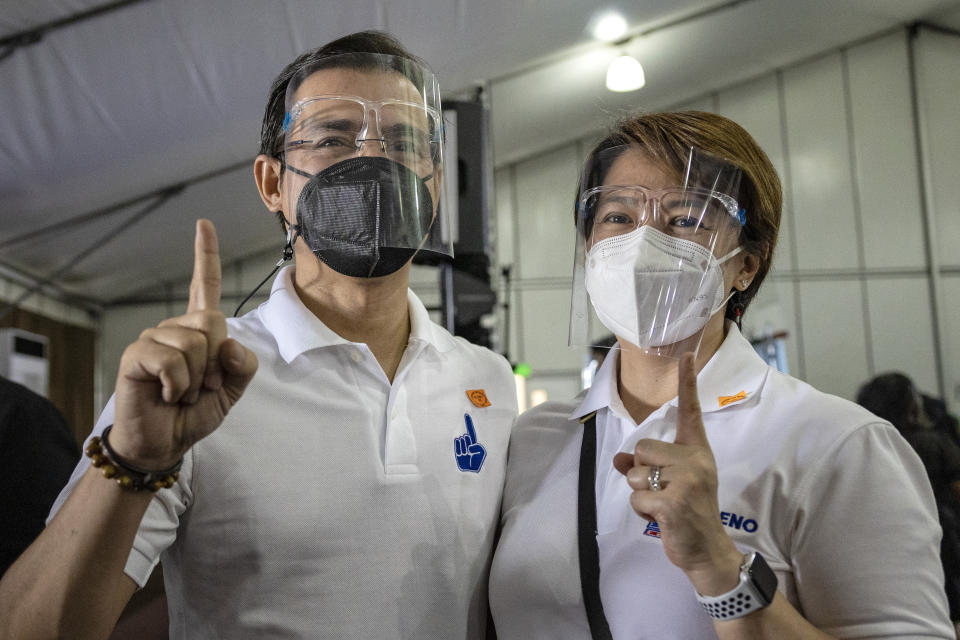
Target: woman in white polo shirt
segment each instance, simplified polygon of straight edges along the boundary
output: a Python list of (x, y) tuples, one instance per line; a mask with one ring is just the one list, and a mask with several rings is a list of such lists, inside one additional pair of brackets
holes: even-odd
[(770, 268), (781, 215), (781, 184), (767, 156), (746, 131), (725, 117), (701, 112), (647, 114), (623, 121), (594, 148), (586, 162), (579, 190), (570, 342), (586, 345), (590, 306), (619, 340), (589, 389), (570, 402), (544, 403), (521, 417), (512, 437), (502, 512), (502, 532), (491, 571), (490, 601), (499, 638), (778, 638), (954, 637), (948, 617), (938, 552), (940, 533), (932, 494), (919, 459), (893, 427), (854, 404), (823, 393), (768, 366), (740, 334), (739, 321)]

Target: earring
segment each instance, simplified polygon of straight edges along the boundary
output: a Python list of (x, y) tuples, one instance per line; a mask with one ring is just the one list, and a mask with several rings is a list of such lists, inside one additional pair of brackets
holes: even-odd
[(745, 289), (749, 286), (749, 281), (744, 279), (740, 281), (741, 286), (744, 290)]

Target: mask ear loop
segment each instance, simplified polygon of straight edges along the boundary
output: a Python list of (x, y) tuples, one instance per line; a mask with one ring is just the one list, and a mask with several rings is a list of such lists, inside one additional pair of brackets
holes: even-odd
[(293, 244), (299, 236), (299, 231), (294, 225), (290, 225), (283, 219), (281, 219), (281, 225), (285, 230), (286, 236), (286, 240), (282, 250), (282, 254), (281, 258), (270, 273), (243, 299), (234, 312), (233, 317), (237, 317), (241, 309), (244, 305), (278, 270), (282, 265), (293, 258), (294, 253), (293, 248)]
[[(734, 319), (739, 331), (742, 333), (742, 316), (745, 309), (745, 305), (742, 301), (743, 291), (739, 290), (733, 295), (734, 301), (732, 306), (732, 310), (734, 314)], [(745, 226), (746, 218), (746, 212), (744, 208), (739, 208), (737, 215), (737, 219), (741, 227)], [(738, 251), (741, 247), (737, 247)]]

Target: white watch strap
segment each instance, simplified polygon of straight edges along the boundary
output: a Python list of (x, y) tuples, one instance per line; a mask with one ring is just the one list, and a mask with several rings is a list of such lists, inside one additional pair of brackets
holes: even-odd
[(738, 585), (729, 592), (716, 596), (703, 596), (697, 593), (697, 598), (703, 608), (711, 617), (721, 620), (733, 620), (744, 616), (754, 611), (764, 608), (766, 604), (757, 590), (752, 583), (748, 573), (741, 571)]

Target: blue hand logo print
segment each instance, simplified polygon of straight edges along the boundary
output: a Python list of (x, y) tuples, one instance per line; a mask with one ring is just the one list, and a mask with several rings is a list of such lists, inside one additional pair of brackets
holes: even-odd
[(467, 433), (464, 435), (454, 438), (454, 446), (457, 465), (460, 471), (478, 473), (482, 466), (486, 456), (486, 451), (485, 447), (477, 442), (477, 437), (472, 419), (468, 413), (464, 415)]

